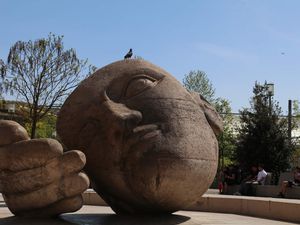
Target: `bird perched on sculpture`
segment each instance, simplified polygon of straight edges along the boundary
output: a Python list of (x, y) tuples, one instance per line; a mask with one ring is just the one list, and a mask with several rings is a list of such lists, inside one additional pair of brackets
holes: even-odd
[(131, 47), (129, 51), (124, 57), (124, 59), (127, 59), (132, 57), (133, 53)]

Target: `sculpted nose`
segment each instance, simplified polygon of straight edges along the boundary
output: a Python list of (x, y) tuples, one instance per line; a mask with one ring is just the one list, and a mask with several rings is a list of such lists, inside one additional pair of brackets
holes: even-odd
[[(114, 123), (118, 126), (123, 128), (126, 132), (130, 131), (139, 124), (142, 119), (142, 115), (141, 112), (135, 110), (129, 109), (126, 105), (118, 103), (116, 103), (112, 101), (110, 101), (106, 102), (107, 107), (108, 105), (109, 114), (111, 114), (113, 122)], [(113, 124), (110, 125), (113, 126)]]
[(131, 131), (139, 124), (142, 119), (142, 115), (139, 111), (131, 110), (130, 114), (128, 114), (124, 115), (125, 121), (125, 126), (126, 130)]

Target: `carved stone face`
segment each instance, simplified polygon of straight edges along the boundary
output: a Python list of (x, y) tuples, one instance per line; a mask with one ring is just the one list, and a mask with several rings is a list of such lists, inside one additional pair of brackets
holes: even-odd
[(212, 107), (197, 95), (190, 93), (173, 77), (163, 70), (143, 60), (123, 60), (111, 64), (99, 70), (80, 84), (65, 102), (59, 115), (57, 126), (59, 135), (68, 149), (78, 149), (83, 151), (87, 158), (87, 164), (85, 169), (91, 180), (93, 188), (107, 201), (116, 212), (169, 212), (181, 209), (198, 200), (203, 193), (207, 190), (215, 174), (217, 166), (218, 150), (217, 141), (215, 136), (222, 128), (219, 118)]

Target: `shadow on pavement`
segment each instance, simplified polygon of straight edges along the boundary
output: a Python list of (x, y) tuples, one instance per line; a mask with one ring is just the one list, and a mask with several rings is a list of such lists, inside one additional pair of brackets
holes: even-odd
[(178, 215), (170, 215), (148, 216), (121, 216), (113, 214), (65, 214), (58, 218), (52, 219), (31, 219), (25, 218), (11, 217), (0, 219), (0, 224), (3, 225), (64, 225), (174, 225), (181, 224), (191, 219), (189, 217)]

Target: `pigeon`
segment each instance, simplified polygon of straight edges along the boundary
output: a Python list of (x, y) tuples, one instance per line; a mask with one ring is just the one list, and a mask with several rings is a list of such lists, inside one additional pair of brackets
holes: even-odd
[(132, 57), (133, 53), (132, 54), (132, 50), (131, 47), (129, 51), (124, 57), (124, 59), (127, 59)]

